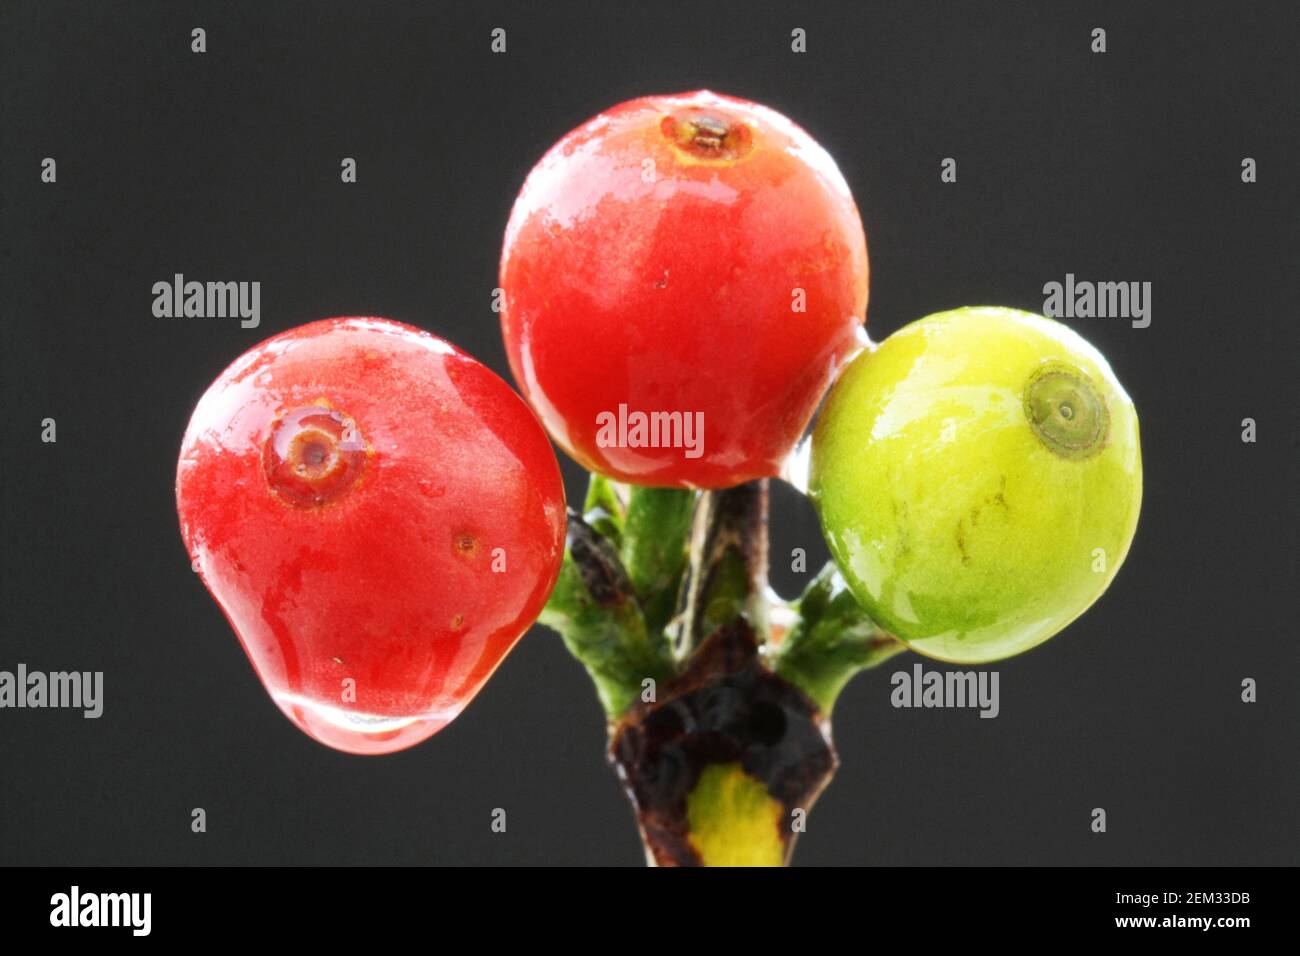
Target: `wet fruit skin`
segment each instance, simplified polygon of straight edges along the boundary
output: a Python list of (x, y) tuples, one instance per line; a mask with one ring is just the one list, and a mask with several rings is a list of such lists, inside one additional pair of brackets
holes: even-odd
[(810, 490), (833, 554), (853, 593), (877, 622), (924, 655), (955, 662), (989, 662), (1024, 651), (1051, 637), (1089, 607), (1109, 585), (1129, 550), (1140, 508), (1142, 476), (1137, 413), (1103, 356), (1066, 325), (1008, 308), (964, 308), (929, 316), (900, 330), (849, 364), (828, 399), (814, 431)]
[[(784, 116), (755, 103), (705, 92), (637, 99), (611, 108), (562, 138), (531, 171), (509, 219), (501, 262), (502, 326), (514, 377), (556, 441), (587, 469), (646, 486), (718, 488), (777, 473), (839, 366), (855, 347), (855, 333), (865, 317), (868, 286), (867, 248), (859, 214), (844, 180), (828, 153)], [(703, 454), (690, 459), (680, 447), (602, 447), (597, 416), (617, 413), (621, 403), (631, 412), (703, 412)]]
[(183, 539), (199, 574), (225, 613), (264, 685), (281, 710), (306, 733), (331, 747), (354, 753), (383, 753), (411, 746), (438, 731), (463, 709), (539, 613), (556, 579), (562, 558), (565, 514), (563, 487), (555, 455), (532, 411), (498, 375), (440, 339), (408, 326), (376, 318), (335, 318), (300, 326), (265, 341), (236, 360), (203, 394), (185, 434), (177, 471), (177, 502)]

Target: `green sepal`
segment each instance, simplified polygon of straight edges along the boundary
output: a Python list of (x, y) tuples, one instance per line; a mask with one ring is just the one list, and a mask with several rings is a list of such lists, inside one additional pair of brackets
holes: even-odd
[(769, 648), (769, 658), (775, 671), (805, 692), (828, 716), (841, 690), (857, 672), (874, 667), (908, 648), (878, 626), (854, 598), (833, 562), (829, 562), (810, 583), (792, 609), (795, 613), (794, 623), (779, 643)]
[(624, 495), (620, 495), (620, 490), (625, 491), (625, 486), (620, 486), (607, 477), (596, 473), (591, 473), (583, 510), (583, 520), (595, 531), (619, 548), (621, 542), (627, 509)]
[[(648, 628), (635, 587), (612, 541), (570, 510), (564, 558), (558, 582), (538, 620), (559, 633), (571, 654), (584, 665), (593, 681), (607, 717), (612, 720), (622, 715), (641, 693), (644, 680), (667, 681), (673, 674), (673, 662), (662, 631)], [(594, 478), (588, 496), (588, 514), (598, 513), (612, 534), (620, 538), (625, 513), (611, 482)]]

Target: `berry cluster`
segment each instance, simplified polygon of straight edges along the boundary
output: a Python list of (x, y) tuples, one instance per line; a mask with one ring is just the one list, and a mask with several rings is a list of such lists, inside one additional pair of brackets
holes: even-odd
[[(1025, 651), (1058, 632), (1096, 600), (1117, 572), (1135, 531), (1141, 496), (1141, 462), (1135, 409), (1102, 356), (1063, 324), (1006, 308), (964, 308), (925, 317), (873, 346), (863, 333), (868, 295), (867, 244), (858, 210), (834, 161), (808, 134), (776, 111), (742, 100), (703, 92), (637, 99), (610, 109), (563, 137), (529, 174), (509, 219), (501, 260), (502, 330), (520, 397), (479, 362), (431, 334), (379, 318), (329, 318), (278, 334), (237, 359), (211, 386), (196, 407), (181, 449), (176, 485), (182, 537), (272, 698), (297, 726), (324, 744), (355, 753), (388, 753), (424, 740), (458, 715), (535, 620), (555, 628), (591, 674), (611, 723), (611, 756), (636, 804), (650, 859), (658, 863), (783, 862), (791, 849), (786, 816), (806, 809), (834, 770), (828, 712), (850, 675), (906, 648), (944, 661), (987, 662)], [(834, 558), (796, 603), (783, 605), (765, 588), (767, 479), (779, 475), (825, 397), (811, 440), (810, 494)], [(548, 435), (593, 475), (584, 509), (569, 511)]]

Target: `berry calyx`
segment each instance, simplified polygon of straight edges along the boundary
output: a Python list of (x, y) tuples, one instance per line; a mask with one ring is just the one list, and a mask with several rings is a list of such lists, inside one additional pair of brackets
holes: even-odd
[(660, 125), (661, 131), (679, 150), (699, 160), (734, 161), (749, 153), (753, 144), (752, 132), (745, 123), (720, 110), (692, 107), (676, 110), (663, 118)]
[(1081, 459), (1099, 453), (1104, 446), (1109, 429), (1109, 415), (1104, 397), (1088, 376), (1078, 368), (1061, 364), (1048, 364), (1033, 373), (1025, 387), (1025, 414), (1034, 430), (1046, 447), (1063, 457)]
[(353, 419), (334, 409), (312, 406), (291, 411), (276, 423), (263, 448), (263, 460), (268, 486), (285, 503), (299, 508), (318, 507), (340, 498), (360, 479), (365, 468), (366, 450), (364, 441)]

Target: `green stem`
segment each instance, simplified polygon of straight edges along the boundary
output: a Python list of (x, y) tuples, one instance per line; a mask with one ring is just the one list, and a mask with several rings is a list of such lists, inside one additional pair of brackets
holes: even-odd
[(694, 492), (674, 489), (632, 487), (628, 489), (627, 505), (619, 545), (619, 554), (643, 611), (648, 631), (661, 634), (675, 611), (679, 584), (688, 561), (687, 538), (696, 497)]
[[(783, 604), (767, 589), (768, 487), (766, 480), (704, 493), (624, 486), (593, 475), (582, 515), (571, 513), (561, 576), (540, 620), (560, 633), (568, 649), (590, 672), (610, 724), (610, 756), (634, 804), (649, 859), (662, 864), (746, 864), (787, 862), (794, 841), (793, 814), (806, 812), (831, 777), (837, 763), (827, 721), (838, 694), (853, 675), (906, 649), (879, 628), (855, 601), (832, 564), (820, 571), (793, 607)], [(770, 617), (779, 617), (776, 636), (771, 633)]]

